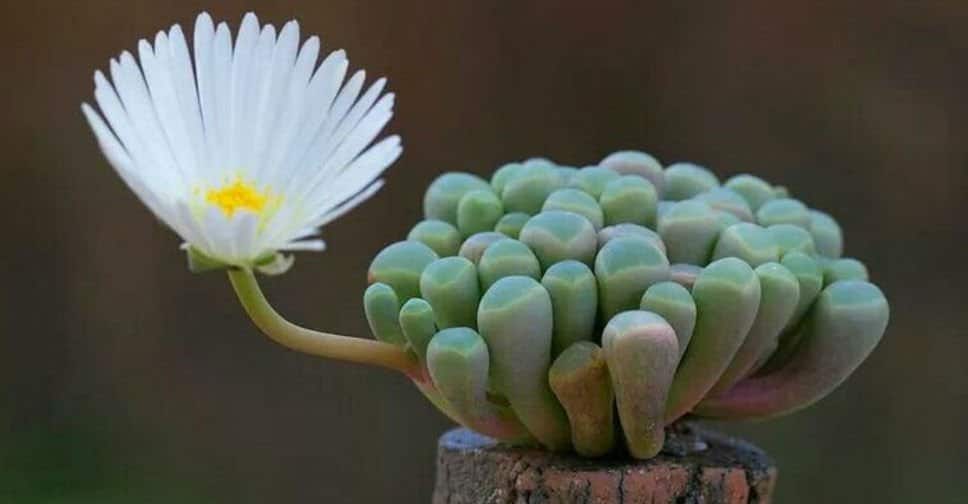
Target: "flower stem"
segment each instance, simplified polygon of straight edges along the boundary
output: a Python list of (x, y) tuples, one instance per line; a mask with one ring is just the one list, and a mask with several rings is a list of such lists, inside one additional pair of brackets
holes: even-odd
[(308, 354), (351, 362), (380, 366), (399, 371), (411, 377), (419, 376), (419, 366), (415, 358), (403, 349), (388, 343), (367, 339), (350, 337), (315, 331), (294, 324), (283, 318), (269, 303), (262, 292), (252, 271), (247, 269), (229, 269), (228, 275), (239, 300), (251, 319), (260, 330), (272, 340), (291, 349)]

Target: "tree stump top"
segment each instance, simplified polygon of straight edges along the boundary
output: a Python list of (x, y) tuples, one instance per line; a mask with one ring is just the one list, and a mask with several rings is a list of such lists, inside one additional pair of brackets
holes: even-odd
[(777, 475), (775, 464), (762, 450), (746, 442), (686, 423), (675, 426), (667, 432), (666, 448), (656, 458), (642, 461), (620, 456), (590, 460), (571, 454), (559, 454), (531, 448), (510, 447), (463, 428), (448, 431), (439, 439), (437, 475), (433, 504), (566, 503), (614, 504), (619, 503), (761, 503), (770, 503)]

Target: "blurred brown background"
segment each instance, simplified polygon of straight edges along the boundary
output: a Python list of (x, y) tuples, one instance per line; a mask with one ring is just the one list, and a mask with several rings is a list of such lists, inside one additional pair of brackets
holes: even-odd
[(765, 446), (781, 464), (779, 502), (964, 502), (968, 495), (966, 321), (964, 314), (968, 112), (968, 3), (956, 1), (754, 2), (614, 2), (166, 1), (5, 1), (0, 47), (3, 112), (0, 116), (0, 218), (4, 235), (0, 263), (0, 502), (427, 502), (432, 483), (435, 439), (449, 424), (404, 379), (391, 373), (305, 357), (271, 344), (250, 326), (221, 274), (189, 274), (173, 234), (161, 228), (107, 166), (78, 109), (93, 96), (92, 73), (111, 57), (176, 21), (190, 27), (201, 8), (237, 27), (241, 14), (250, 9), (277, 26), (296, 16), (305, 34), (320, 34), (327, 48), (346, 48), (352, 64), (388, 78), (399, 99), (391, 130), (404, 136), (405, 154), (389, 173), (389, 185), (375, 199), (326, 229), (327, 254), (300, 256), (294, 271), (265, 285), (280, 310), (298, 322), (347, 334), (367, 334), (360, 304), (365, 268), (382, 245), (400, 238), (419, 217), (422, 189), (441, 171), (458, 169), (486, 174), (503, 162), (541, 154), (571, 164), (593, 163), (614, 149), (642, 148), (669, 162), (692, 159), (725, 175), (747, 170), (794, 189), (796, 195), (838, 217), (847, 232), (849, 254), (864, 259), (892, 302), (892, 321), (884, 342), (847, 385), (807, 412), (768, 423), (724, 426)]

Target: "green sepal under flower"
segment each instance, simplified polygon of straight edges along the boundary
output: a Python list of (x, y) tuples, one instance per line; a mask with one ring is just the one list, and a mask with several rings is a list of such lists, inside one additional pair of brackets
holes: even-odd
[(259, 257), (250, 265), (238, 265), (230, 264), (207, 255), (194, 247), (188, 245), (184, 247), (189, 270), (193, 273), (204, 273), (214, 271), (222, 271), (242, 267), (247, 267), (266, 275), (273, 276), (285, 273), (293, 266), (295, 259), (293, 255), (279, 252), (272, 252)]

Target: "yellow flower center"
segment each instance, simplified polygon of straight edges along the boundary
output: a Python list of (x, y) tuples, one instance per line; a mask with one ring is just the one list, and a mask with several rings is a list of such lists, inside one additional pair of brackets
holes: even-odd
[(260, 215), (265, 209), (270, 200), (268, 192), (260, 191), (252, 185), (238, 178), (232, 182), (220, 188), (207, 190), (205, 194), (205, 200), (209, 203), (216, 206), (228, 217), (232, 217), (237, 210), (248, 210)]

